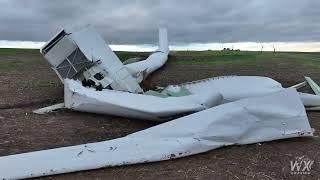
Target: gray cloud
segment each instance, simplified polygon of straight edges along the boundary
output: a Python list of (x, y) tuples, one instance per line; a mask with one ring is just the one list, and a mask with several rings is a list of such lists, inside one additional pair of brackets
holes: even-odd
[(320, 0), (224, 0), (201, 0), (197, 1), (191, 0), (113, 0), (46, 0), (0, 0), (0, 39), (13, 40), (46, 41), (60, 29), (72, 25), (93, 24), (109, 43), (118, 44), (132, 44), (153, 43), (157, 41), (156, 33), (159, 26), (168, 27), (171, 41), (176, 44), (195, 42), (199, 43), (216, 42), (259, 41), (320, 41)]

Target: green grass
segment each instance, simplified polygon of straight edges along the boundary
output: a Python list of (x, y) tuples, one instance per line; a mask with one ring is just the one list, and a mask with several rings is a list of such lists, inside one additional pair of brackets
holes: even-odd
[(268, 58), (269, 54), (269, 53), (246, 52), (231, 52), (213, 51), (191, 52), (184, 51), (182, 52), (176, 52), (175, 56), (176, 60), (171, 62), (173, 63), (182, 64), (220, 64), (241, 63), (246, 63), (252, 61), (260, 60)]
[(0, 48), (0, 70), (3, 71), (8, 71), (19, 70), (22, 68), (31, 67), (37, 65), (42, 65), (46, 63), (43, 59), (42, 61), (42, 55), (40, 54), (39, 49), (18, 49), (4, 48)]
[[(285, 60), (294, 61), (298, 61), (302, 64), (320, 68), (320, 53), (296, 52), (275, 52), (277, 53), (269, 52), (265, 52), (241, 51), (172, 51), (168, 63), (179, 64), (213, 64), (211, 65), (218, 64), (233, 64), (252, 63), (256, 63), (259, 61), (280, 61)], [(116, 53), (122, 61), (134, 57), (139, 57), (146, 58), (151, 52), (116, 52)]]
[(22, 49), (6, 48), (0, 48), (0, 55), (7, 55), (22, 54), (32, 54), (30, 53), (35, 54), (35, 53), (39, 54), (39, 49)]
[[(198, 52), (192, 51), (180, 51), (174, 53), (174, 60), (171, 61), (171, 63), (184, 64), (226, 64), (249, 63), (255, 63), (258, 61), (289, 60), (308, 61), (310, 60), (315, 61), (315, 60), (320, 62), (320, 53), (307, 53), (285, 52), (275, 52), (277, 53), (269, 52), (264, 52), (238, 51), (196, 51)], [(319, 62), (314, 62), (317, 63)]]
[[(172, 51), (168, 63), (179, 64), (220, 64), (233, 64), (252, 63), (256, 63), (260, 61), (297, 61), (303, 65), (305, 65), (320, 68), (320, 53), (289, 52), (265, 52), (241, 51)], [(34, 55), (41, 57), (38, 49), (0, 49), (0, 56), (29, 55), (33, 55), (27, 57), (31, 57)], [(150, 52), (124, 52), (115, 52), (122, 61), (135, 57), (140, 57), (144, 59), (150, 55)], [(18, 60), (7, 60), (0, 59), (0, 69), (4, 69), (11, 70), (16, 68), (20, 65), (24, 63), (25, 61), (22, 62)], [(39, 60), (35, 62), (30, 58), (30, 63), (46, 63)]]
[(10, 60), (8, 61), (0, 60), (0, 70), (11, 70), (15, 69), (21, 65), (23, 65), (23, 62), (16, 60)]

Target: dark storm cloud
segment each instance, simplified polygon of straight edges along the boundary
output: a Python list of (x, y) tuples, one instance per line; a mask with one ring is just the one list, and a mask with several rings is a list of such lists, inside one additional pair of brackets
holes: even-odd
[(314, 0), (225, 0), (160, 0), (143, 0), (137, 1), (129, 0), (27, 0), (0, 0), (0, 39), (15, 40), (45, 41), (62, 28), (72, 25), (93, 24), (109, 43), (118, 44), (132, 44), (153, 43), (157, 41), (157, 27), (162, 26), (168, 27), (170, 35), (170, 40), (177, 44), (195, 42), (201, 43), (212, 42), (251, 41), (320, 41), (320, 0)]

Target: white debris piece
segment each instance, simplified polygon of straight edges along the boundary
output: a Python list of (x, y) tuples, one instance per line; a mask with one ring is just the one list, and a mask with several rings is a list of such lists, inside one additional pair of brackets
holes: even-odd
[(78, 111), (112, 115), (126, 117), (151, 120), (164, 121), (176, 116), (177, 115), (188, 114), (196, 112), (219, 105), (223, 103), (230, 102), (245, 98), (264, 95), (283, 90), (281, 84), (269, 78), (253, 76), (230, 76), (210, 79), (186, 84), (177, 86), (169, 86), (168, 89), (176, 89), (180, 87), (183, 87), (189, 90), (193, 94), (188, 96), (163, 98), (141, 94), (136, 94), (109, 90), (97, 91), (91, 88), (86, 88), (82, 86), (80, 82), (70, 80), (66, 80), (64, 84), (65, 89), (64, 94), (65, 95), (64, 99), (66, 108), (72, 109)]
[(65, 108), (64, 103), (61, 103), (57, 104), (50, 106), (38, 109), (33, 111), (33, 113), (40, 114), (44, 114), (48, 113), (61, 109)]
[(264, 96), (245, 99), (221, 105), (187, 116), (117, 139), (101, 142), (29, 153), (0, 157), (1, 179), (12, 179), (36, 177), (57, 174), (86, 170), (131, 164), (160, 161), (187, 156), (204, 152), (221, 147), (229, 145), (242, 144), (248, 144), (287, 138), (309, 136), (314, 136), (308, 121), (304, 107), (300, 99), (298, 94), (294, 89), (290, 88)]
[[(263, 96), (272, 93), (280, 91), (284, 89), (280, 83), (272, 79), (267, 77), (255, 76), (223, 76), (221, 77), (217, 77), (191, 82), (184, 83), (179, 85), (172, 85), (167, 87), (183, 87), (190, 91), (191, 93), (200, 95), (207, 92), (214, 92), (222, 94), (223, 98), (223, 103), (231, 102), (245, 98), (252, 97)], [(298, 93), (305, 107), (306, 106), (320, 106), (320, 96), (315, 95), (306, 93)]]
[(214, 92), (207, 92), (206, 94), (185, 96), (181, 97), (173, 97), (163, 98), (154, 96), (109, 90), (97, 91), (92, 88), (86, 88), (82, 86), (80, 82), (72, 80), (65, 80), (64, 87), (65, 87), (64, 98), (66, 108), (67, 108), (79, 111), (96, 113), (114, 115), (123, 117), (127, 117), (151, 120), (162, 121), (170, 119), (179, 115), (189, 114), (203, 110), (221, 104), (222, 100), (222, 96), (218, 93)]
[[(165, 121), (177, 117), (177, 115), (183, 115), (193, 113), (225, 103), (231, 102), (246, 98), (253, 97), (263, 96), (280, 91), (284, 90), (280, 83), (272, 79), (266, 77), (252, 76), (227, 76), (225, 77), (218, 77), (177, 85), (171, 85), (166, 88), (172, 91), (182, 88), (184, 88), (190, 91), (191, 95), (187, 96), (163, 98), (159, 97), (141, 94), (136, 94), (111, 90), (95, 91), (95, 89), (83, 87), (80, 82), (71, 80), (66, 80), (64, 84), (65, 85), (64, 98), (66, 108), (72, 109), (78, 111), (112, 115), (124, 117), (160, 121)], [(320, 106), (320, 96), (303, 93), (299, 93), (302, 101), (305, 106)]]
[(320, 96), (306, 93), (299, 93), (301, 99), (304, 105), (308, 107), (313, 106), (320, 106)]
[(167, 62), (168, 58), (169, 50), (168, 39), (167, 30), (164, 28), (160, 28), (159, 31), (159, 47), (157, 51), (153, 53), (145, 60), (125, 65), (125, 66), (132, 75), (137, 78), (141, 75), (144, 77), (138, 79), (144, 79), (153, 72), (161, 67)]
[(267, 77), (255, 76), (220, 76), (222, 77), (217, 77), (185, 83), (178, 85), (170, 85), (173, 87), (183, 87), (190, 91), (193, 94), (205, 94), (208, 92), (214, 92), (222, 94), (224, 103), (239, 100), (244, 98), (253, 97), (264, 95), (272, 93), (279, 91), (283, 89), (282, 85), (278, 82), (272, 79)]
[(307, 82), (305, 81), (302, 82), (297, 84), (290, 87), (291, 88), (299, 89), (307, 85)]
[[(139, 93), (143, 92), (137, 80), (129, 73), (127, 69), (120, 60), (103, 39), (92, 27), (88, 26), (89, 27), (84, 27), (78, 30), (72, 29), (73, 30), (65, 29), (62, 30), (39, 50), (50, 64), (62, 81), (65, 79), (77, 79), (85, 82), (89, 84), (94, 82), (93, 86), (101, 86), (101, 88), (106, 88), (110, 85), (115, 90)], [(91, 73), (95, 71), (95, 75)], [(93, 75), (91, 76), (83, 76), (86, 75)], [(89, 73), (83, 73), (87, 71)]]

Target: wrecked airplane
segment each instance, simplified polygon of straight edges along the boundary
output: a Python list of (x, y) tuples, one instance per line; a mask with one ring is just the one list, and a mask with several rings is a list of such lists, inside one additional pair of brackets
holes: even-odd
[[(283, 88), (280, 83), (267, 77), (251, 76), (233, 76), (217, 77), (144, 91), (140, 84), (145, 78), (165, 64), (168, 58), (169, 50), (167, 33), (166, 29), (159, 29), (159, 48), (146, 59), (123, 64), (98, 33), (92, 27), (86, 27), (76, 30), (62, 30), (47, 43), (40, 51), (64, 84), (64, 103), (62, 103), (36, 110), (35, 113), (44, 113), (63, 108), (79, 111), (119, 116), (165, 122), (161, 124), (123, 137), (101, 142), (0, 157), (1, 179), (13, 179), (37, 177), (107, 167), (159, 161), (183, 157), (204, 152), (229, 145), (248, 144), (297, 137), (313, 137), (313, 130), (310, 126), (306, 113), (305, 107), (316, 109), (320, 106), (320, 96), (310, 94), (300, 93), (295, 90), (307, 84), (306, 82), (300, 83), (289, 88)], [(320, 89), (310, 78), (305, 78), (315, 91)], [(10, 166), (6, 165), (10, 161)], [(34, 163), (30, 167), (30, 162)]]

